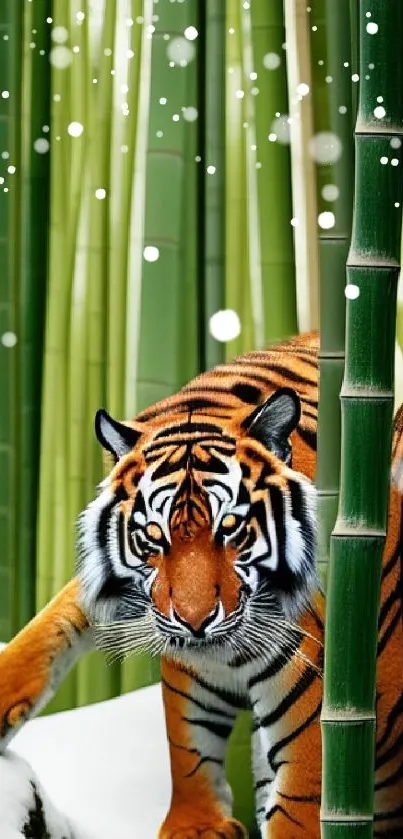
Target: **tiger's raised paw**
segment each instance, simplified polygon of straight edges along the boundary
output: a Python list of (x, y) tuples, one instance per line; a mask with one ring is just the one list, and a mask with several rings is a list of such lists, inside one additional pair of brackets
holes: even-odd
[[(241, 823), (233, 819), (225, 819), (212, 823), (208, 823), (204, 819), (200, 819), (198, 826), (187, 826), (182, 818), (173, 818), (169, 817), (160, 830), (158, 839), (248, 839), (248, 833)], [(195, 820), (193, 817), (193, 824)]]

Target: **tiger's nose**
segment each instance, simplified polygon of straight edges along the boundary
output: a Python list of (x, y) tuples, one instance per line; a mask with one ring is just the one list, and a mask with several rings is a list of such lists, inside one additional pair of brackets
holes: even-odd
[(186, 618), (180, 614), (171, 602), (170, 613), (170, 619), (173, 624), (181, 627), (181, 629), (185, 629), (194, 637), (202, 638), (208, 636), (213, 630), (217, 626), (225, 619), (225, 611), (220, 599), (209, 614), (205, 616), (199, 614), (194, 616), (188, 613)]

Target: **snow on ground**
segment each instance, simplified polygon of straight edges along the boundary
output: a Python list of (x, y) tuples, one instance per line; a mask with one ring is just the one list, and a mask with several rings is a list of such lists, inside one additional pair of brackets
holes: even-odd
[[(160, 685), (156, 685), (101, 703), (37, 719), (27, 723), (12, 741), (9, 748), (0, 760), (0, 839), (21, 839), (17, 828), (22, 810), (32, 792), (26, 763), (17, 759), (16, 754), (29, 763), (54, 806), (68, 817), (75, 839), (155, 839), (159, 826), (167, 811), (170, 798), (170, 784), (169, 763)], [(45, 800), (45, 813), (52, 827), (51, 839), (71, 835), (62, 830), (63, 821), (49, 810)], [(16, 794), (16, 779), (22, 782)]]

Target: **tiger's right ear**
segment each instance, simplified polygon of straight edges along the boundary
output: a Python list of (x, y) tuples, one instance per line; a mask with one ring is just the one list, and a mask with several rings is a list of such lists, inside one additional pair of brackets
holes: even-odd
[(141, 435), (141, 432), (129, 426), (115, 420), (103, 409), (99, 409), (96, 414), (95, 421), (95, 432), (98, 440), (104, 448), (112, 454), (117, 462), (122, 457), (127, 454), (133, 449)]

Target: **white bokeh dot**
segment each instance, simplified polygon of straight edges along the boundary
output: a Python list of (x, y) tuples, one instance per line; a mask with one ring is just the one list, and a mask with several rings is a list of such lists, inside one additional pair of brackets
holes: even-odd
[(49, 60), (52, 65), (58, 69), (65, 69), (71, 64), (73, 55), (71, 51), (67, 46), (60, 45), (51, 49), (49, 56)]
[(64, 44), (68, 39), (68, 30), (63, 26), (55, 26), (51, 31), (51, 38), (55, 43), (60, 44)]
[(209, 326), (209, 330), (213, 338), (221, 342), (226, 342), (234, 339), (238, 337), (241, 331), (241, 323), (238, 315), (234, 310), (228, 309), (219, 310), (210, 317)]
[(144, 247), (143, 254), (144, 260), (148, 262), (156, 262), (159, 258), (159, 251), (158, 247), (149, 245)]
[(358, 298), (360, 294), (360, 290), (359, 287), (355, 284), (347, 284), (345, 287), (345, 297), (350, 300), (354, 300)]
[(270, 128), (269, 141), (273, 137), (282, 145), (288, 145), (290, 142), (290, 124), (289, 119), (290, 119), (288, 114), (280, 114), (280, 116), (275, 118), (271, 124)]
[(366, 29), (367, 33), (372, 35), (377, 33), (379, 28), (377, 23), (376, 23), (372, 21), (366, 24)]
[(342, 143), (339, 137), (332, 132), (319, 132), (310, 139), (309, 146), (309, 151), (312, 158), (319, 164), (329, 164), (337, 162), (340, 158), (342, 153)]
[(11, 331), (8, 331), (3, 333), (1, 337), (1, 341), (2, 345), (6, 348), (13, 348), (17, 343), (17, 337), (15, 333)]
[(167, 46), (167, 55), (171, 65), (185, 67), (190, 61), (194, 59), (196, 52), (195, 44), (184, 37), (175, 37), (170, 40)]
[(68, 125), (67, 130), (69, 135), (75, 138), (79, 137), (83, 133), (84, 127), (81, 123), (76, 121), (73, 121)]
[(105, 199), (106, 195), (106, 190), (103, 188), (97, 188), (95, 191), (95, 196), (98, 200), (102, 200)]
[(339, 188), (334, 184), (327, 184), (322, 187), (321, 194), (325, 201), (332, 202), (336, 200), (339, 196)]
[(263, 57), (263, 65), (266, 69), (271, 70), (275, 70), (280, 66), (281, 62), (281, 58), (279, 54), (272, 52), (268, 52)]
[(335, 223), (335, 216), (333, 212), (329, 211), (324, 211), (319, 214), (318, 219), (318, 224), (321, 229), (330, 229), (334, 227)]
[(191, 41), (195, 40), (198, 36), (198, 30), (193, 26), (189, 26), (184, 30), (184, 35), (187, 40)]
[(373, 112), (375, 117), (378, 119), (383, 119), (386, 115), (386, 111), (383, 105), (379, 105), (375, 107)]
[(187, 106), (189, 107), (184, 107), (182, 112), (183, 114), (183, 118), (188, 122), (194, 122), (198, 117), (198, 109), (192, 106)]

